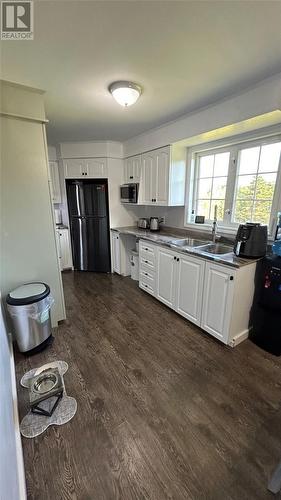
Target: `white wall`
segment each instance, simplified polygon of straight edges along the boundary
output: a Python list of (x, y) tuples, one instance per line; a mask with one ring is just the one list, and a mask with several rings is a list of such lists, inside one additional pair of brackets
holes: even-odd
[(15, 381), (14, 364), (6, 329), (3, 318), (1, 307), (0, 308), (0, 402), (0, 439), (1, 443), (0, 448), (0, 498), (4, 500), (23, 500), (26, 498), (23, 460), (21, 442), (19, 431), (17, 407), (17, 399)]
[(123, 178), (124, 160), (119, 159), (108, 158), (108, 174), (109, 196), (110, 225), (111, 228), (130, 225), (133, 225), (138, 218), (131, 207), (126, 207), (120, 203), (120, 185), (124, 182)]
[[(164, 125), (132, 138), (124, 142), (124, 157), (136, 154), (193, 137), (223, 127), (231, 126), (237, 123), (241, 123), (241, 130), (237, 129), (237, 133), (241, 133), (246, 131), (242, 122), (252, 119), (249, 125), (251, 129), (272, 125), (281, 121), (281, 73), (278, 74), (239, 94), (193, 113), (188, 114), (177, 120)], [(264, 120), (259, 119), (257, 120), (253, 119), (265, 114)]]
[[(1, 121), (1, 141), (2, 145), (1, 162), (1, 253), (2, 259), (0, 273), (1, 286), (3, 297), (11, 290), (23, 283), (29, 281), (43, 281), (49, 284), (55, 301), (52, 311), (52, 323), (55, 327), (58, 321), (65, 318), (64, 301), (62, 285), (55, 240), (55, 234), (51, 199), (49, 189), (47, 157), (44, 124), (39, 119), (35, 121), (31, 119), (17, 119), (12, 116), (2, 116)], [(23, 94), (23, 101), (27, 91), (25, 86)], [(34, 95), (34, 89), (30, 95)]]

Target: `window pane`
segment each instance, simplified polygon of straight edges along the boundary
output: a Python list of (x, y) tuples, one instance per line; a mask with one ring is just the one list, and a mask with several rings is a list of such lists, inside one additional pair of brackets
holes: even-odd
[(200, 159), (199, 178), (206, 177), (212, 177), (213, 175), (213, 171), (214, 155), (210, 155), (202, 157)]
[(276, 178), (277, 174), (262, 174), (257, 176), (257, 181), (255, 198), (258, 199), (272, 199), (273, 197), (275, 186)]
[(219, 178), (214, 178), (213, 183), (212, 198), (221, 199), (225, 199), (226, 189), (227, 177), (217, 177)]
[(219, 220), (223, 220), (224, 216), (224, 200), (212, 200), (211, 205), (210, 215), (210, 219), (213, 220), (214, 218), (215, 209), (215, 205), (217, 205), (217, 219)]
[(240, 222), (242, 223), (251, 221), (251, 215), (253, 203), (252, 201), (242, 200), (237, 200), (236, 203), (234, 215), (234, 221), (236, 222)]
[(269, 222), (271, 207), (271, 202), (265, 201), (256, 201), (254, 205), (254, 207), (252, 219), (253, 222), (258, 222), (266, 224), (270, 223)]
[(201, 215), (205, 216), (206, 221), (207, 220), (209, 219), (210, 205), (210, 201), (208, 200), (198, 200), (197, 206), (197, 210), (196, 215)]
[(212, 179), (210, 178), (208, 179), (200, 179), (199, 183), (198, 192), (198, 197), (199, 199), (204, 198), (210, 198), (211, 196), (212, 183)]
[(279, 161), (280, 159), (281, 143), (279, 142), (280, 143), (269, 144), (262, 147), (261, 152), (259, 167), (259, 172), (273, 172), (278, 170)]
[(259, 146), (257, 147), (243, 149), (240, 151), (239, 164), (239, 174), (248, 174), (257, 172), (258, 168), (258, 164), (260, 148)]
[(254, 195), (256, 176), (252, 175), (243, 175), (238, 177), (237, 190), (236, 194), (236, 198), (252, 198)]
[(214, 172), (214, 176), (227, 176), (228, 172), (229, 160), (230, 153), (228, 152), (223, 152), (225, 153), (216, 154), (215, 157)]

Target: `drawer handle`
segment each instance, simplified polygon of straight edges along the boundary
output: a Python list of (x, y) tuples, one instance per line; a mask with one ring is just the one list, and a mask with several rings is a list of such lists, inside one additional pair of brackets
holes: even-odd
[(148, 285), (145, 284), (144, 286), (147, 288), (148, 288)]
[(147, 275), (148, 277), (148, 273), (144, 273), (146, 277)]
[(145, 248), (146, 251), (148, 251), (148, 248)]
[(146, 260), (143, 262), (148, 263), (148, 261)]

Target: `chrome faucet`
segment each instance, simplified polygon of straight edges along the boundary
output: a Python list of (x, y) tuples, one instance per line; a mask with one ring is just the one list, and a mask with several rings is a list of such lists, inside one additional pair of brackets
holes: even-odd
[(215, 205), (214, 210), (214, 218), (212, 226), (212, 242), (215, 243), (216, 243), (216, 239), (218, 226), (217, 221), (217, 205)]

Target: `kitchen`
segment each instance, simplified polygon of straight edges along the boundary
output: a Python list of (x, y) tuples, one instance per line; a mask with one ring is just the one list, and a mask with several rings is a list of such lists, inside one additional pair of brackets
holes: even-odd
[[(3, 77), (1, 81), (2, 163), (2, 250), (1, 291), (5, 323), (1, 324), (1, 376), (7, 411), (0, 419), (7, 461), (1, 459), (1, 496), (8, 498), (153, 498), (271, 498), (281, 487), (278, 465), (280, 458), (280, 365), (281, 343), (276, 326), (280, 320), (281, 161), (280, 54), (280, 2), (70, 2), (65, 13), (65, 2), (34, 2), (34, 40), (3, 41)], [(31, 416), (25, 377), (49, 364), (57, 364), (62, 384), (52, 416), (45, 415), (41, 434), (23, 423)], [(48, 310), (41, 312), (42, 323), (49, 321), (48, 339), (38, 336), (22, 348), (18, 336), (21, 327), (8, 314), (21, 304), (24, 283), (49, 286), (40, 297), (43, 301), (50, 294)], [(74, 413), (58, 422), (53, 420), (64, 407), (59, 398), (69, 398)], [(227, 26), (226, 45), (220, 42)], [(261, 28), (267, 32), (260, 44)], [(265, 14), (272, 22), (264, 27)], [(172, 29), (172, 39), (163, 35)], [(234, 25), (241, 36), (234, 36)], [(77, 25), (76, 36), (70, 28)], [(40, 72), (42, 53), (45, 58)]]

